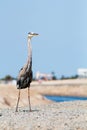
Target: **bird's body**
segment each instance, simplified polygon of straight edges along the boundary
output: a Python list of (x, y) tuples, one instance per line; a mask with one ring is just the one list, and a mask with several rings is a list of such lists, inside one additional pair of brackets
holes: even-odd
[[(28, 87), (28, 92), (29, 106), (30, 104), (30, 96), (29, 92), (30, 84), (32, 81), (33, 74), (32, 73), (32, 50), (31, 43), (31, 39), (33, 36), (37, 36), (39, 34), (33, 33), (28, 33), (28, 58), (27, 63), (23, 66), (19, 72), (17, 79), (17, 89), (19, 89), (19, 94), (16, 108), (16, 111), (18, 111), (18, 105), (20, 97), (20, 90)], [(31, 111), (31, 106), (30, 109)]]
[(17, 89), (23, 89), (29, 87), (30, 87), (30, 82), (31, 84), (33, 76), (32, 71), (32, 60), (29, 67), (28, 68), (28, 64), (25, 64), (24, 67), (23, 66), (19, 72), (19, 74), (17, 80)]
[(29, 87), (30, 87), (30, 83), (32, 82), (32, 71), (28, 72), (25, 73), (27, 74), (21, 74), (24, 73), (24, 72), (25, 71), (23, 67), (20, 71), (21, 78), (18, 78), (17, 83), (17, 89), (23, 89)]

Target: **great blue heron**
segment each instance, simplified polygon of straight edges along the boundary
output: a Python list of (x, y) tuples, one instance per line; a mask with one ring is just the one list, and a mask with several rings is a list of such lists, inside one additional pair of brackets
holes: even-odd
[(18, 98), (16, 108), (16, 113), (18, 110), (18, 106), (20, 98), (20, 90), (26, 88), (28, 88), (28, 94), (29, 108), (31, 112), (30, 96), (30, 84), (32, 81), (32, 52), (31, 43), (31, 39), (33, 36), (37, 36), (38, 34), (37, 33), (29, 32), (28, 35), (28, 58), (27, 62), (24, 66), (24, 68), (23, 66), (19, 72), (17, 80), (17, 89), (19, 89)]

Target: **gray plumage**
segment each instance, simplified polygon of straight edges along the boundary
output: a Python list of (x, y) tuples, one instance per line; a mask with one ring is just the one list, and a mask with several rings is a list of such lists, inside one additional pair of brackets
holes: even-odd
[(26, 88), (28, 88), (28, 94), (29, 108), (30, 112), (31, 111), (30, 96), (30, 91), (29, 87), (30, 89), (30, 84), (32, 81), (33, 74), (32, 73), (32, 50), (31, 43), (31, 39), (33, 36), (37, 36), (39, 34), (30, 32), (29, 34), (28, 32), (28, 58), (27, 62), (24, 66), (24, 68), (23, 66), (19, 72), (17, 79), (17, 89), (19, 89), (18, 98), (16, 108), (16, 112), (18, 112), (18, 106), (20, 98), (20, 90)]

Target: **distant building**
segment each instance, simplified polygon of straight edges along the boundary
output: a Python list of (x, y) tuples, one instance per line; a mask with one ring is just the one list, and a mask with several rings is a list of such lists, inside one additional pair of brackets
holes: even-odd
[(87, 78), (87, 69), (83, 68), (79, 68), (77, 71), (79, 79), (80, 78)]
[(54, 76), (52, 74), (40, 73), (39, 70), (36, 74), (36, 80), (52, 80), (52, 76)]

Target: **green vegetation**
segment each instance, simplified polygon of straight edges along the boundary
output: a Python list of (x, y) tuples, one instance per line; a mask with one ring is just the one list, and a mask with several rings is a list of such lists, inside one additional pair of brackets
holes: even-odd
[(13, 76), (7, 75), (5, 77), (0, 80), (10, 81), (16, 78), (11, 77)]
[(63, 75), (62, 75), (60, 79), (62, 80), (67, 79), (74, 79), (78, 78), (78, 75), (71, 76), (67, 77)]

